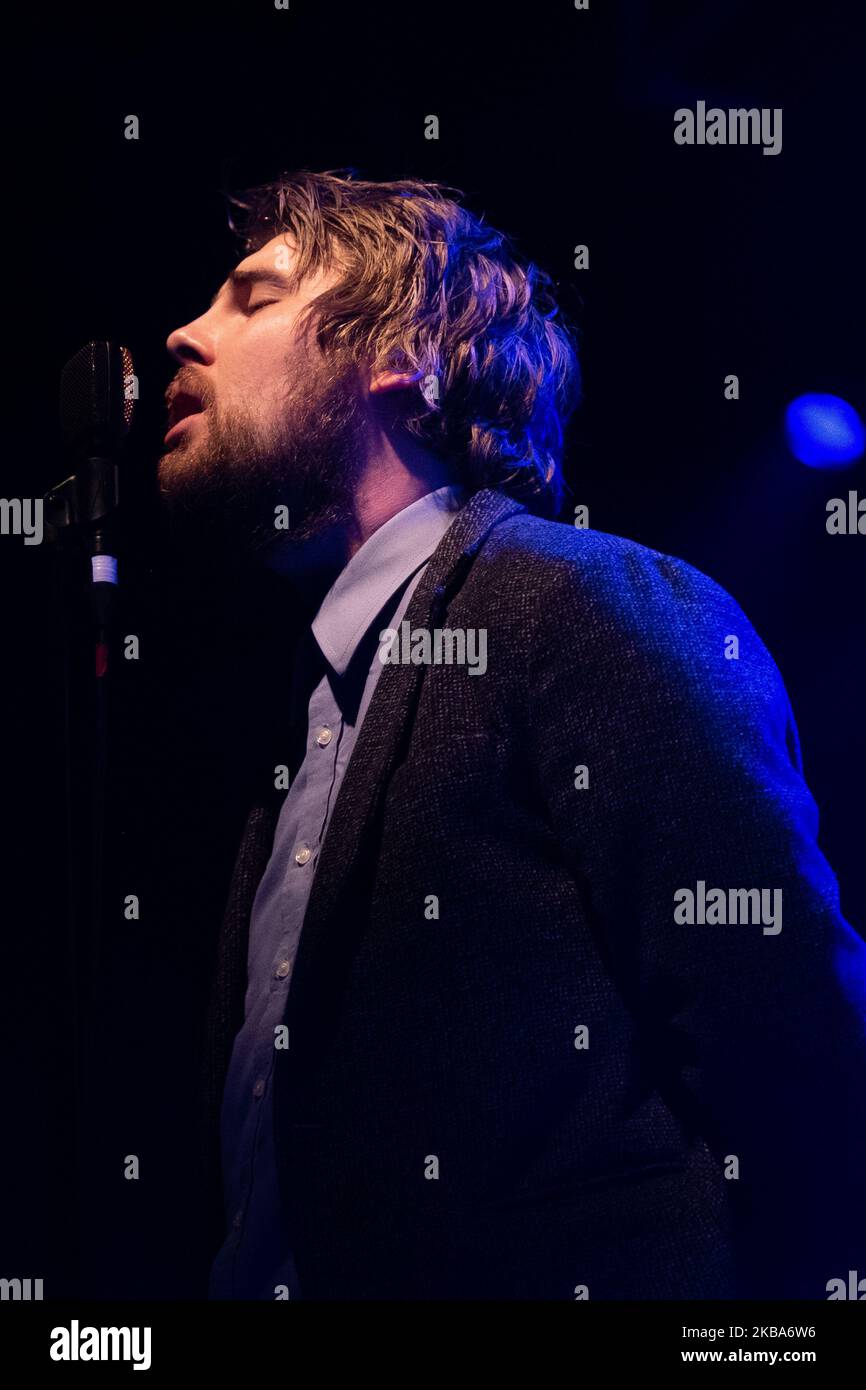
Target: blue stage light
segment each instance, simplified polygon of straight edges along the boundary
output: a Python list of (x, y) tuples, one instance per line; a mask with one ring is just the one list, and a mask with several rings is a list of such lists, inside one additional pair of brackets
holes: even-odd
[(785, 413), (785, 431), (789, 448), (797, 459), (810, 467), (830, 468), (843, 466), (861, 457), (866, 447), (866, 429), (856, 410), (848, 402), (832, 394), (810, 393), (798, 397), (789, 404)]

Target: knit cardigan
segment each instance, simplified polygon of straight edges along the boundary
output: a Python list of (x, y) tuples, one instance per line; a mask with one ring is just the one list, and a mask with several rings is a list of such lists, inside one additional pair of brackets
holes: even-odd
[[(805, 783), (791, 706), (774, 662), (734, 599), (690, 565), (618, 537), (542, 520), (502, 492), (486, 488), (470, 497), (432, 556), (405, 617), (411, 628), (485, 631), (486, 671), (456, 664), (384, 664), (331, 817), (310, 897), (287, 1004), (288, 1048), (275, 1051), (275, 1130), (287, 1238), (306, 1299), (501, 1299), (826, 1297), (827, 1281), (866, 1267), (866, 1036), (863, 1001), (866, 946), (841, 916), (836, 881), (816, 843), (817, 811)], [(217, 1243), (220, 1238), (219, 1107), (233, 1039), (242, 1021), (250, 908), (269, 856), (281, 800), (270, 778), (248, 814), (226, 905), (205, 1039), (204, 1152)], [(275, 736), (272, 767), (286, 761), (288, 730)]]

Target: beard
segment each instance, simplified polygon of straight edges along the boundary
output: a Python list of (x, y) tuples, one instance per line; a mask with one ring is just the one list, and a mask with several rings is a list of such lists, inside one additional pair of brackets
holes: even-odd
[[(176, 540), (210, 569), (259, 569), (262, 565), (287, 574), (338, 569), (345, 563), (348, 541), (356, 523), (354, 504), (357, 484), (365, 462), (365, 439), (362, 400), (355, 367), (305, 355), (286, 362), (286, 390), (276, 419), (262, 422), (250, 412), (234, 407), (220, 410), (193, 368), (181, 368), (175, 379), (178, 391), (187, 385), (203, 394), (204, 436), (196, 440), (197, 427), (181, 436), (175, 446), (160, 458), (158, 472), (159, 497)], [(286, 509), (281, 514), (281, 530), (275, 525), (277, 506)]]

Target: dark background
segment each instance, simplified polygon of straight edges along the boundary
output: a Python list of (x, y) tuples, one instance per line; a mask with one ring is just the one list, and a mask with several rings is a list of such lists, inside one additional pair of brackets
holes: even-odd
[[(62, 681), (64, 636), (71, 638), (74, 674), (88, 663), (82, 602), (68, 574), (58, 585), (53, 548), (0, 537), (3, 588), (4, 1010), (12, 1040), (4, 1099), (2, 1276), (45, 1278), (45, 1296), (202, 1297), (207, 1274), (196, 1163), (197, 1054), (215, 941), (260, 729), (284, 708), (286, 660), (299, 617), (280, 584), (194, 569), (160, 527), (154, 484), (170, 365), (165, 336), (201, 311), (235, 259), (222, 196), (293, 168), (354, 168), (362, 178), (436, 178), (464, 191), (467, 206), (507, 232), (558, 281), (563, 307), (580, 329), (585, 401), (571, 432), (567, 469), (575, 503), (587, 503), (592, 525), (682, 557), (720, 582), (742, 605), (781, 666), (799, 723), (808, 781), (822, 811), (821, 845), (838, 874), (846, 916), (864, 932), (863, 538), (826, 535), (826, 500), (866, 486), (864, 460), (841, 473), (806, 469), (787, 454), (779, 422), (786, 402), (804, 390), (835, 391), (865, 413), (862, 24), (856, 4), (616, 3), (577, 13), (570, 0), (521, 6), (292, 3), (285, 13), (263, 0), (219, 7), (180, 0), (169, 8), (42, 10), (8, 53), (17, 85), (6, 116), (10, 246), (3, 269), (16, 374), (7, 405), (2, 495), (39, 497), (70, 471), (62, 454), (56, 403), (60, 367), (87, 338), (117, 338), (132, 349), (142, 393), (123, 471), (122, 632), (140, 636), (141, 660), (119, 663), (113, 680), (110, 882), (98, 993), (92, 1091), (82, 1116), (83, 1173), (75, 1165)], [(709, 105), (783, 107), (783, 152), (772, 158), (756, 147), (676, 147), (672, 112), (701, 98)], [(76, 778), (87, 759), (88, 708), (79, 700), (73, 716)], [(122, 900), (140, 894), (141, 921), (125, 921)], [(589, 244), (590, 270), (573, 270), (575, 244)], [(740, 376), (740, 401), (723, 399), (725, 374)], [(123, 1179), (125, 1155), (139, 1155), (141, 1180)], [(124, 116), (140, 116), (140, 140), (124, 140)], [(440, 140), (424, 140), (425, 115), (440, 118)]]

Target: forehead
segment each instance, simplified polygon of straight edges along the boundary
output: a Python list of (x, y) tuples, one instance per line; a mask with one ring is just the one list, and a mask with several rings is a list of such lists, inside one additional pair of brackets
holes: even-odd
[(255, 271), (260, 270), (270, 271), (275, 269), (284, 271), (288, 279), (297, 262), (297, 253), (294, 241), (288, 233), (281, 233), (265, 243), (256, 251), (245, 257), (235, 268), (242, 272), (249, 270)]

